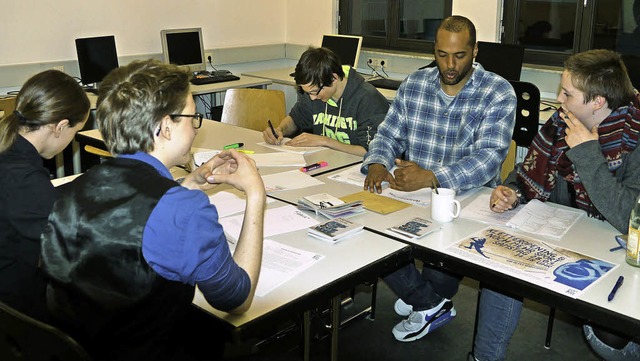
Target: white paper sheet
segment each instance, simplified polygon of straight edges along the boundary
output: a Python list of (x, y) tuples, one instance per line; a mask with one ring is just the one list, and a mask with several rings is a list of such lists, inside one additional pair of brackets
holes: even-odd
[(279, 191), (303, 188), (324, 184), (325, 183), (305, 173), (298, 170), (293, 170), (291, 171), (283, 172), (262, 176), (263, 181), (267, 192), (275, 192)]
[(255, 161), (258, 168), (263, 167), (274, 167), (293, 166), (302, 167), (306, 165), (306, 161), (303, 154), (293, 153), (285, 153), (280, 152), (276, 153), (272, 153), (252, 154), (247, 155)]
[[(294, 205), (285, 205), (285, 206), (274, 208), (270, 208), (265, 211), (264, 222), (264, 237), (269, 237), (274, 235), (286, 233), (307, 228), (319, 224), (319, 221), (293, 206)], [(239, 214), (218, 219), (220, 223), (223, 227), (226, 234), (234, 240), (238, 240), (243, 222), (244, 214)], [(228, 240), (232, 244), (236, 244), (232, 240)]]
[[(242, 192), (238, 190), (232, 190), (228, 191), (220, 191), (208, 197), (211, 204), (215, 205), (218, 212), (219, 218), (225, 217), (236, 213), (243, 212), (246, 207), (246, 195)], [(265, 202), (270, 203), (276, 200), (271, 198), (267, 198)]]
[(282, 152), (294, 153), (299, 154), (311, 153), (319, 151), (325, 149), (329, 149), (325, 147), (295, 147), (286, 145), (287, 142), (291, 140), (291, 138), (286, 138), (286, 137), (282, 140), (280, 145), (275, 145), (264, 142), (256, 143), (261, 146), (262, 146)]
[(577, 210), (571, 210), (558, 207), (535, 199), (530, 201), (514, 216), (509, 220), (508, 225), (524, 231), (558, 238), (564, 236), (567, 232), (584, 212)]
[(324, 256), (319, 254), (292, 247), (266, 238), (263, 245), (263, 254), (260, 275), (256, 290), (256, 296), (263, 297), (274, 289), (296, 276), (306, 269), (320, 261)]

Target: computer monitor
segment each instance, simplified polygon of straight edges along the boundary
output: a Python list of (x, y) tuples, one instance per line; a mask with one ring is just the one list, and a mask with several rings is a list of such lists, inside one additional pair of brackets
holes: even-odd
[(75, 39), (76, 50), (77, 52), (81, 81), (85, 85), (89, 85), (99, 83), (112, 70), (119, 67), (114, 35), (105, 36)]
[(524, 47), (520, 45), (478, 41), (478, 53), (475, 60), (482, 65), (484, 69), (495, 73), (501, 76), (507, 80), (512, 80), (519, 81), (520, 77), (524, 55)]
[(161, 31), (161, 36), (164, 62), (187, 68), (193, 72), (206, 70), (206, 63), (205, 59), (201, 28), (187, 28), (185, 29), (166, 29)]
[(357, 67), (363, 37), (359, 36), (342, 35), (334, 34), (323, 35), (322, 46), (331, 50), (339, 57), (343, 65), (349, 65), (353, 67)]

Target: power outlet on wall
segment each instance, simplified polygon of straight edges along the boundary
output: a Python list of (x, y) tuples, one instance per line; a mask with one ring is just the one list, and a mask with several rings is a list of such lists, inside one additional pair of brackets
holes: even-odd
[(212, 64), (213, 60), (213, 54), (211, 53), (205, 53), (205, 60), (207, 63), (211, 62)]
[(377, 70), (380, 69), (388, 69), (389, 65), (387, 59), (379, 58), (369, 58), (368, 61), (369, 66)]

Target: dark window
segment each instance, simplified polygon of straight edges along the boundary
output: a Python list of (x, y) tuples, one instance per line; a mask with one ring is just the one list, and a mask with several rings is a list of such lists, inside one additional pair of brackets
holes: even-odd
[(413, 50), (433, 52), (433, 43), (435, 35), (435, 30), (442, 19), (452, 14), (452, 0), (341, 0), (339, 7), (340, 20), (339, 25), (339, 34), (356, 35), (363, 35), (363, 46), (372, 48), (402, 50)]
[(640, 0), (506, 0), (504, 4), (503, 21), (504, 27), (503, 42), (520, 44), (525, 47), (524, 63), (529, 63), (561, 66), (566, 58), (574, 53), (600, 48), (615, 50), (625, 55), (640, 55)]

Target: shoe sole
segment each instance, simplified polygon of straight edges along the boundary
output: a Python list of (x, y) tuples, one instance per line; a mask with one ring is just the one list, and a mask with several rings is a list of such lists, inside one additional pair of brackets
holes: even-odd
[(412, 333), (407, 334), (398, 336), (395, 332), (395, 328), (392, 332), (394, 336), (398, 341), (403, 342), (409, 342), (417, 340), (423, 337), (432, 331), (447, 323), (453, 319), (457, 315), (455, 308), (452, 307), (450, 311), (445, 312), (450, 314), (448, 315), (443, 315), (436, 319), (436, 321), (432, 323), (427, 323), (424, 327), (419, 330)]

